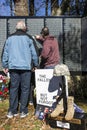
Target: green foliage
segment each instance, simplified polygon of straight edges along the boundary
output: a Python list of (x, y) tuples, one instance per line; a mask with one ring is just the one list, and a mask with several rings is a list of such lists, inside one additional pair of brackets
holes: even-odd
[(83, 99), (87, 98), (87, 76), (71, 76), (71, 79), (69, 85), (69, 94), (73, 94), (75, 98), (76, 97), (78, 99)]

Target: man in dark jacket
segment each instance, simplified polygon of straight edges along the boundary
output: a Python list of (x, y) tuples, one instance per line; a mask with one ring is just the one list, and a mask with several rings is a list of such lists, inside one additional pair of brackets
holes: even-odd
[(28, 102), (30, 89), (31, 71), (32, 67), (31, 65), (33, 61), (34, 68), (37, 68), (38, 64), (38, 57), (34, 46), (33, 41), (30, 36), (29, 37), (26, 33), (26, 26), (24, 22), (23, 21), (19, 21), (16, 26), (16, 32), (7, 38), (3, 51), (2, 56), (2, 65), (4, 69), (3, 69), (5, 73), (7, 73), (9, 69), (11, 81), (10, 90), (10, 94), (9, 103), (10, 103), (8, 112), (7, 116), (8, 118), (12, 118), (13, 116), (17, 116), (18, 114), (17, 107), (18, 109), (18, 94), (19, 86), (21, 86), (20, 89), (21, 89), (20, 100), (20, 117), (23, 118), (27, 116), (28, 112)]

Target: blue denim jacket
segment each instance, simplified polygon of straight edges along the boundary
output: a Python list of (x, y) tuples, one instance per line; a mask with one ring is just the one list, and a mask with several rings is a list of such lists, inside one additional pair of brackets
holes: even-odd
[(2, 64), (3, 68), (13, 69), (26, 70), (31, 70), (32, 65), (31, 67), (32, 61), (34, 65), (34, 66), (38, 66), (38, 57), (34, 46), (33, 41), (25, 32), (21, 31), (18, 31), (22, 33), (19, 33), (17, 32), (13, 34), (7, 39), (3, 50), (2, 59)]

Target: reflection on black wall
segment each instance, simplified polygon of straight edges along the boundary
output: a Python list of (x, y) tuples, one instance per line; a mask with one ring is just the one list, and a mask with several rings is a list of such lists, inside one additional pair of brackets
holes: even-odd
[[(50, 32), (50, 34), (54, 35), (58, 40), (60, 53), (61, 61), (59, 62), (64, 63), (69, 67), (70, 72), (71, 71), (76, 72), (87, 71), (87, 57), (86, 59), (87, 53), (87, 32), (87, 18), (83, 18), (67, 17), (40, 17), (42, 18), (35, 17), (31, 18), (27, 17), (23, 17), (15, 18), (10, 17), (8, 18), (0, 18), (0, 25), (1, 23), (0, 34), (1, 34), (0, 37), (0, 56), (5, 41), (9, 34), (13, 33), (15, 30), (16, 22), (20, 20), (24, 20), (26, 23), (28, 30), (27, 34), (28, 33), (32, 35), (40, 34), (41, 29), (45, 26), (46, 26), (49, 28)], [(1, 68), (1, 62), (0, 64), (0, 70)]]

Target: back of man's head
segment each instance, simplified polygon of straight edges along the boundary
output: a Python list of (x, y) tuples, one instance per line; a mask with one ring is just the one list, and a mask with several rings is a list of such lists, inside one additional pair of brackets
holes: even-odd
[(19, 30), (20, 29), (26, 31), (26, 26), (24, 21), (18, 21), (17, 26), (16, 24), (16, 29)]
[(42, 27), (41, 34), (44, 36), (48, 36), (49, 35), (49, 31), (48, 27), (44, 27), (43, 29)]

